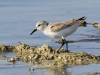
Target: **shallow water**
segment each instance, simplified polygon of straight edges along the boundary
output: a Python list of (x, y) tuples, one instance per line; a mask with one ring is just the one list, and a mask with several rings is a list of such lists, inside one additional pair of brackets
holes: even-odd
[[(11, 1), (5, 0), (0, 0), (0, 42), (1, 44), (10, 45), (15, 45), (19, 43), (17, 42), (25, 43), (32, 46), (40, 46), (44, 44), (47, 44), (53, 47), (54, 48), (58, 48), (60, 45), (51, 41), (52, 39), (46, 36), (40, 32), (38, 31), (31, 36), (29, 35), (31, 32), (35, 27), (36, 22), (40, 20), (45, 20), (48, 22), (69, 21), (67, 20), (69, 20), (73, 18), (79, 18), (83, 16), (85, 16), (87, 17), (86, 22), (91, 23), (95, 22), (100, 23), (100, 1), (98, 0), (93, 0), (89, 1), (85, 0), (70, 1), (64, 0), (63, 1), (59, 0), (49, 0), (51, 1), (44, 0), (38, 1), (40, 0), (29, 0), (31, 1), (23, 0), (9, 0)], [(100, 72), (99, 67), (100, 69), (100, 64), (95, 64), (79, 66), (70, 67), (66, 68), (64, 73), (52, 70), (46, 69), (37, 69), (33, 72), (29, 72), (27, 69), (27, 68), (32, 66), (26, 63), (18, 62), (14, 65), (10, 65), (10, 63), (5, 60), (0, 60), (0, 73), (1, 75), (5, 75), (6, 72), (8, 75), (15, 74), (19, 75), (20, 73), (26, 75), (34, 74), (35, 75), (62, 75), (60, 74), (66, 75), (70, 75), (81, 74), (89, 72)], [(100, 55), (100, 40), (97, 41), (93, 41), (87, 42), (89, 41), (81, 42), (69, 43), (69, 50), (72, 51), (77, 52), (81, 52), (83, 51), (92, 54), (96, 55)], [(85, 39), (84, 37), (85, 35), (94, 36), (100, 36), (100, 30), (95, 28), (90, 24), (88, 24), (87, 27), (79, 27), (75, 33), (71, 35), (66, 38), (68, 40), (73, 40), (75, 41)], [(10, 55), (9, 53), (5, 54), (6, 53), (0, 53), (0, 55), (9, 55), (8, 57), (12, 56), (12, 54)], [(59, 39), (55, 39), (53, 40), (57, 40)]]

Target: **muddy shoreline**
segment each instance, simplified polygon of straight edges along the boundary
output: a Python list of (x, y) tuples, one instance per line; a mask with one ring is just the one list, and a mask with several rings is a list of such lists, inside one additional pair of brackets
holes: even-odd
[(18, 44), (15, 46), (10, 46), (10, 45), (8, 46), (4, 45), (0, 45), (0, 52), (12, 52), (17, 54), (17, 56), (10, 58), (9, 59), (5, 56), (0, 56), (0, 60), (6, 60), (10, 62), (22, 61), (27, 63), (31, 62), (32, 63), (41, 64), (37, 66), (42, 67), (65, 67), (65, 65), (68, 66), (83, 65), (94, 63), (94, 64), (98, 64), (100, 61), (100, 56), (98, 56), (86, 53), (87, 52), (73, 52), (67, 51), (63, 49), (62, 49), (58, 52), (57, 53), (57, 49), (53, 49), (53, 48), (46, 44), (45, 44), (41, 46), (36, 47), (32, 46), (34, 47), (28, 45), (19, 43), (20, 44)]

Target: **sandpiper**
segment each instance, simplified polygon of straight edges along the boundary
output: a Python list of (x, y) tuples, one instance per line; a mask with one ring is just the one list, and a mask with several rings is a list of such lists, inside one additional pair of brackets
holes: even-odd
[(66, 22), (57, 22), (49, 23), (43, 20), (42, 21), (38, 21), (36, 24), (36, 28), (32, 31), (30, 35), (32, 35), (35, 31), (40, 30), (41, 31), (46, 35), (52, 38), (61, 38), (62, 40), (62, 44), (58, 50), (60, 50), (64, 44), (66, 44), (66, 48), (68, 51), (68, 41), (65, 40), (65, 36), (66, 37), (71, 34), (75, 32), (81, 23), (83, 23), (86, 18), (87, 17), (82, 17), (78, 19), (74, 19)]

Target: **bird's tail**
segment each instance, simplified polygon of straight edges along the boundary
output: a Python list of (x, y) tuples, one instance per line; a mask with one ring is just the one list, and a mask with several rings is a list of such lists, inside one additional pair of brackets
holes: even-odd
[(83, 16), (85, 17), (82, 17), (76, 20), (84, 20), (88, 17)]

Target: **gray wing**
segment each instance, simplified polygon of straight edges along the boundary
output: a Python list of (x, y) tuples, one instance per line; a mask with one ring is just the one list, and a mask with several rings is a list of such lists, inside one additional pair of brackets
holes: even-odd
[(71, 20), (73, 21), (65, 22), (61, 22), (51, 23), (48, 25), (50, 28), (52, 32), (56, 32), (68, 27), (69, 27), (73, 25), (78, 22), (80, 21), (77, 20)]

